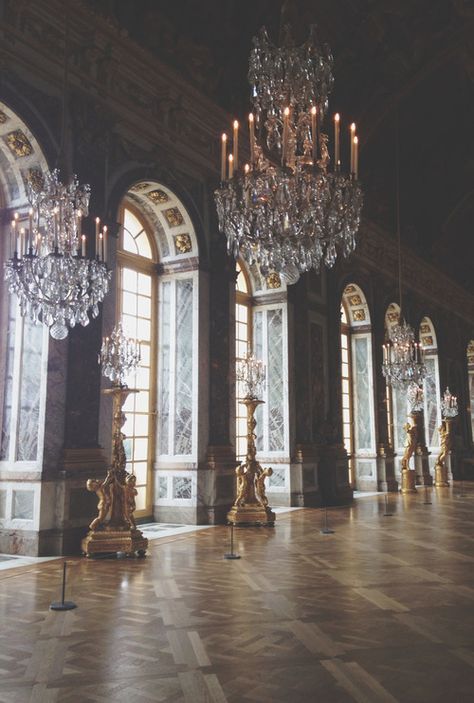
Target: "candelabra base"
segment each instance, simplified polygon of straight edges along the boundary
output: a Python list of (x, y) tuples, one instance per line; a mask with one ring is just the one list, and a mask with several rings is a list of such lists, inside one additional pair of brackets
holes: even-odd
[(403, 469), (401, 473), (402, 480), (401, 483), (401, 493), (404, 494), (416, 493), (416, 471), (411, 469)]
[(88, 557), (93, 557), (97, 555), (123, 553), (129, 556), (135, 556), (144, 557), (148, 546), (148, 539), (144, 537), (141, 531), (137, 529), (123, 529), (111, 527), (105, 527), (102, 529), (95, 530), (90, 530), (85, 538), (81, 541), (81, 546), (83, 554)]
[(447, 468), (443, 463), (442, 465), (436, 464), (435, 469), (435, 487), (449, 487), (448, 474)]
[(234, 505), (228, 513), (227, 516), (227, 521), (236, 526), (273, 526), (275, 521), (275, 515), (269, 507), (265, 507), (258, 503), (253, 504), (248, 504), (241, 506)]

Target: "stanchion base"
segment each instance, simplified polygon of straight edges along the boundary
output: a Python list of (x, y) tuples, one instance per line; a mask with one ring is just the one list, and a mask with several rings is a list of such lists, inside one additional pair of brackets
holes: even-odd
[(320, 530), (321, 535), (322, 534), (333, 534), (336, 532), (333, 530), (328, 528), (324, 528)]
[(62, 611), (71, 610), (77, 608), (77, 604), (71, 601), (66, 601), (62, 602), (52, 602), (50, 605), (50, 610), (58, 611)]
[(385, 517), (393, 516), (393, 513), (387, 513), (387, 512), (382, 515)]
[(223, 558), (229, 560), (233, 560), (240, 559), (241, 557), (240, 555), (232, 553), (226, 553), (228, 554), (224, 554)]

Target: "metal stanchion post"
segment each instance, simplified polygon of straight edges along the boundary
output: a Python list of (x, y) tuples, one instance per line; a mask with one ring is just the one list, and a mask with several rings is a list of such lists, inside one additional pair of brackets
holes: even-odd
[(230, 552), (224, 554), (224, 558), (230, 560), (241, 559), (240, 555), (234, 553), (233, 536), (233, 532), (234, 526), (232, 522), (230, 525), (230, 530), (231, 534), (230, 539)]
[(320, 531), (321, 534), (334, 534), (335, 530), (329, 529), (328, 525), (327, 512), (327, 507), (325, 507), (324, 520), (324, 527)]
[(62, 594), (60, 602), (53, 602), (49, 605), (51, 610), (60, 611), (71, 610), (76, 608), (77, 606), (74, 602), (70, 601), (65, 601), (66, 577), (66, 562), (64, 559), (63, 564)]
[(383, 516), (388, 517), (386, 516), (391, 516), (394, 514), (390, 512), (389, 513), (388, 500), (388, 495), (386, 492), (384, 496), (385, 507), (385, 511), (383, 515)]

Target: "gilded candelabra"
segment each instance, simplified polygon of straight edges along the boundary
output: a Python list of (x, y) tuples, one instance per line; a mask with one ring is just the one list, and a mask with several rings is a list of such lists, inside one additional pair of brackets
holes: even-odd
[(99, 512), (89, 525), (89, 532), (82, 542), (82, 551), (88, 557), (98, 554), (123, 553), (131, 555), (145, 556), (148, 542), (136, 525), (134, 514), (137, 494), (135, 475), (126, 471), (127, 460), (123, 441), (125, 437), (122, 430), (126, 417), (123, 411), (123, 406), (128, 396), (140, 391), (128, 388), (124, 381), (128, 373), (138, 365), (140, 356), (138, 344), (124, 336), (121, 326), (117, 325), (110, 338), (104, 339), (100, 357), (104, 375), (114, 379), (114, 386), (103, 391), (105, 395), (111, 395), (113, 400), (112, 461), (105, 479), (88, 479), (87, 490), (96, 493), (99, 500), (97, 508)]
[(227, 515), (228, 522), (237, 526), (274, 525), (275, 515), (268, 505), (265, 488), (265, 478), (273, 473), (272, 468), (262, 468), (256, 458), (255, 430), (256, 424), (255, 414), (256, 408), (264, 402), (256, 397), (263, 388), (265, 377), (265, 369), (263, 363), (255, 358), (253, 354), (249, 352), (245, 358), (238, 360), (236, 378), (247, 386), (247, 393), (241, 402), (247, 408), (247, 446), (246, 461), (236, 468), (237, 483), (236, 500)]

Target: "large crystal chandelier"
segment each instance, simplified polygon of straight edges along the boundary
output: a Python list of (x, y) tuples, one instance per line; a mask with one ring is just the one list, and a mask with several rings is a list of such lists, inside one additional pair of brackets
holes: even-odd
[(424, 361), (424, 353), (421, 344), (416, 342), (413, 328), (400, 316), (398, 323), (389, 329), (388, 335), (389, 339), (387, 343), (383, 345), (383, 360), (382, 371), (387, 383), (391, 386), (401, 390), (408, 391), (412, 384), (420, 385), (426, 376), (427, 370)]
[(240, 254), (250, 264), (257, 263), (263, 276), (275, 270), (291, 284), (299, 278), (300, 273), (312, 268), (319, 270), (322, 260), (329, 268), (336, 260), (338, 246), (347, 257), (355, 248), (362, 203), (362, 192), (358, 177), (358, 138), (355, 133), (355, 123), (350, 126), (350, 171), (346, 174), (341, 171), (341, 148), (340, 115), (336, 114), (334, 120), (334, 146), (331, 170), (327, 135), (321, 131), (333, 82), (332, 68), (333, 59), (327, 46), (318, 43), (313, 25), (308, 40), (296, 48), (286, 27), (283, 46), (278, 47), (271, 43), (264, 27), (254, 39), (254, 47), (250, 56), (248, 76), (251, 88), (253, 111), (249, 116), (250, 162), (242, 165), (239, 160), (239, 124), (234, 121), (232, 152), (227, 157), (227, 135), (222, 134), (221, 151), (221, 185), (215, 192), (215, 196), (220, 230), (226, 235), (228, 252), (236, 257)]
[(51, 336), (56, 339), (64, 339), (68, 334), (68, 327), (72, 328), (78, 323), (85, 326), (89, 323), (89, 313), (96, 318), (99, 312), (98, 305), (108, 291), (111, 274), (106, 265), (107, 231), (99, 232), (99, 221), (96, 219), (96, 256), (93, 260), (86, 257), (86, 238), (81, 232), (82, 217), (88, 215), (90, 189), (89, 185), (79, 185), (76, 175), (66, 186), (59, 179), (59, 170), (44, 172), (41, 178), (27, 183), (27, 196), (30, 204), (28, 228), (20, 228), (16, 219), (12, 222), (11, 238), (12, 242), (12, 257), (5, 263), (6, 277), (10, 291), (18, 296), (22, 316), (28, 315), (35, 322), (41, 322), (49, 327)]

